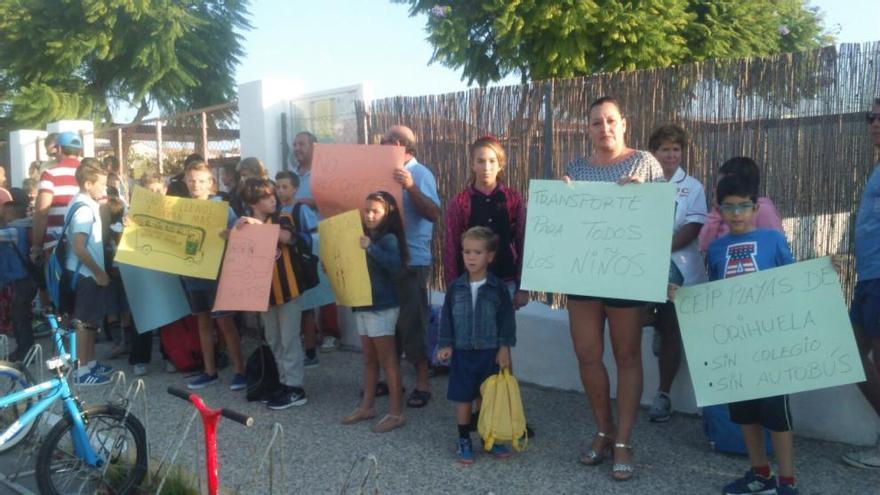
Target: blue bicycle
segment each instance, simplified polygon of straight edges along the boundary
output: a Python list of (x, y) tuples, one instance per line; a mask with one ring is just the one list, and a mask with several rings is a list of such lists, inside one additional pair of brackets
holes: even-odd
[[(72, 394), (68, 381), (68, 375), (76, 358), (75, 332), (60, 329), (57, 318), (51, 314), (48, 318), (58, 355), (45, 363), (55, 376), (45, 382), (13, 391), (0, 398), (0, 411), (12, 410), (14, 419), (0, 435), (0, 449), (8, 442), (19, 443), (37, 424), (41, 415), (59, 399), (63, 405), (63, 418), (54, 425), (43, 440), (37, 455), (35, 475), (40, 493), (46, 495), (89, 494), (114, 494), (123, 495), (135, 493), (147, 473), (147, 448), (145, 430), (140, 421), (123, 407), (111, 404), (84, 406), (78, 398)], [(17, 388), (24, 387), (27, 377), (16, 368), (2, 365), (0, 369), (0, 380)], [(67, 355), (63, 342), (64, 336), (69, 339), (71, 352)]]

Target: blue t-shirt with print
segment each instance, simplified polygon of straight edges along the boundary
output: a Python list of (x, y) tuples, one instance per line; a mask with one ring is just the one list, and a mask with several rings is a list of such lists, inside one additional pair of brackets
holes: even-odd
[(880, 163), (878, 163), (865, 186), (857, 214), (855, 230), (855, 247), (856, 271), (859, 280), (870, 280), (880, 278)]
[(741, 234), (728, 234), (716, 240), (710, 244), (707, 253), (709, 278), (714, 281), (795, 263), (794, 259), (784, 235), (778, 231), (766, 229), (755, 229), (749, 232)]
[[(410, 260), (410, 266), (430, 266), (432, 259), (430, 248), (432, 239), (433, 223), (421, 216), (416, 209), (408, 192), (404, 190), (402, 197), (405, 227), (404, 226)], [(404, 167), (412, 174), (415, 187), (424, 195), (430, 199), (439, 207), (440, 205), (435, 177), (429, 169), (412, 158)]]

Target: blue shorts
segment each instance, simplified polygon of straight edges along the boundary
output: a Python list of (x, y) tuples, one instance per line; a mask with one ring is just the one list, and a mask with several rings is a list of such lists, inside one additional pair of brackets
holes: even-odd
[(190, 308), (192, 314), (209, 313), (211, 318), (214, 319), (234, 315), (233, 311), (212, 311), (216, 295), (216, 287), (212, 289), (203, 289), (187, 290), (186, 295)]
[(480, 397), (480, 386), (487, 378), (499, 371), (496, 363), (497, 349), (473, 350), (465, 350), (453, 349), (451, 361), (447, 395), (447, 399), (452, 401), (468, 403)]
[(875, 339), (880, 338), (880, 279), (857, 281), (850, 310), (850, 318), (853, 325), (860, 328), (868, 338)]
[(73, 318), (80, 321), (90, 328), (97, 329), (102, 327), (105, 314), (106, 288), (98, 285), (94, 278), (81, 275), (77, 275), (77, 279), (75, 293), (75, 301), (73, 313)]

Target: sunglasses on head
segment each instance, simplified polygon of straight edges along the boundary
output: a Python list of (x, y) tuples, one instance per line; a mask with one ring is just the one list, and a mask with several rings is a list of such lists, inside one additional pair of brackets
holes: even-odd
[(871, 124), (878, 120), (880, 120), (880, 113), (874, 112), (867, 112), (866, 115), (866, 119), (869, 124)]

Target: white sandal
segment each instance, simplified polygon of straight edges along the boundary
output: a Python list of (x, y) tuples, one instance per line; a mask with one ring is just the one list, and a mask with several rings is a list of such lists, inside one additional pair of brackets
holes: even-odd
[[(625, 463), (615, 462), (612, 467), (612, 477), (617, 481), (627, 481), (633, 478), (634, 472), (634, 467), (631, 460), (629, 463)], [(618, 443), (614, 443), (613, 448), (626, 449), (632, 453), (633, 449), (630, 444)]]

